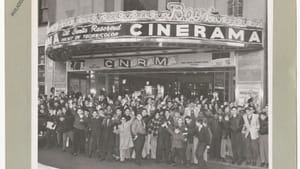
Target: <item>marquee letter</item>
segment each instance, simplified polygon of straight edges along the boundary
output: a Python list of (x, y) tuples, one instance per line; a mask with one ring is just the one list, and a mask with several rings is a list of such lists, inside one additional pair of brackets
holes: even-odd
[(249, 42), (255, 42), (260, 43), (261, 41), (258, 35), (257, 31), (253, 31), (249, 39)]
[(154, 63), (155, 65), (159, 65), (166, 66), (168, 63), (168, 58), (162, 57), (155, 57), (154, 59)]
[(189, 25), (176, 25), (176, 36), (189, 36)]
[(224, 39), (224, 36), (222, 32), (220, 27), (216, 27), (213, 32), (210, 38), (213, 39)]
[(229, 39), (233, 40), (237, 40), (244, 41), (244, 30), (240, 30), (236, 33), (234, 29), (233, 28), (229, 28), (228, 37)]
[(130, 60), (128, 59), (119, 59), (119, 66), (121, 67), (125, 67), (130, 68), (131, 67)]
[(114, 60), (106, 59), (104, 59), (104, 67), (110, 68), (114, 68)]
[(151, 36), (153, 35), (153, 24), (149, 24), (149, 26), (148, 35)]
[(131, 35), (136, 36), (140, 36), (142, 33), (139, 29), (143, 28), (142, 27), (142, 25), (140, 24), (133, 24), (132, 26), (131, 24), (130, 31)]
[(137, 61), (137, 65), (139, 66), (146, 67), (147, 65), (147, 60), (142, 58), (138, 58)]
[(165, 36), (170, 36), (170, 24), (166, 24), (165, 28), (162, 24), (157, 24), (157, 35), (160, 36), (161, 36), (163, 32)]
[(199, 37), (199, 34), (201, 38), (206, 38), (206, 33), (205, 35), (206, 30), (205, 26), (195, 25), (194, 30), (194, 35), (195, 37)]

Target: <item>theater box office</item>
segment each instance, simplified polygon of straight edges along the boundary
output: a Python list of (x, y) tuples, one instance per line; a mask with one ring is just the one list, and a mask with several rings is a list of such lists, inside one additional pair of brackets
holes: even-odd
[(48, 25), (45, 52), (48, 58), (56, 63), (55, 76), (47, 87), (54, 86), (57, 92), (79, 92), (83, 94), (104, 92), (110, 95), (144, 92), (150, 96), (161, 95), (184, 95), (190, 98), (211, 95), (216, 92), (222, 101), (236, 101), (242, 105), (250, 97), (254, 98), (257, 103), (264, 106), (267, 102), (267, 78), (266, 27), (264, 21), (224, 15), (219, 14), (214, 8), (206, 9), (190, 8), (181, 3), (167, 3), (167, 10), (131, 11), (119, 11), (95, 13), (68, 18), (54, 22)]

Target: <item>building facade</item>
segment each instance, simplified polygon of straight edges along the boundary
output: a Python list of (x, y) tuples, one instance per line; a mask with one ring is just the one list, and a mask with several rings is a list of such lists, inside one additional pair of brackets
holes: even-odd
[(221, 101), (236, 101), (242, 105), (249, 97), (254, 98), (261, 105), (267, 104), (267, 24), (267, 0), (146, 0), (53, 0), (49, 1), (42, 0), (46, 5), (39, 6), (47, 9), (47, 26), (40, 26), (39, 43), (40, 54), (44, 60), (44, 87), (39, 85), (41, 91), (48, 94), (53, 86), (57, 92), (79, 92), (83, 94), (104, 92), (108, 94), (126, 94), (144, 90), (150, 94), (157, 95), (184, 95), (190, 98), (207, 96), (217, 92)]

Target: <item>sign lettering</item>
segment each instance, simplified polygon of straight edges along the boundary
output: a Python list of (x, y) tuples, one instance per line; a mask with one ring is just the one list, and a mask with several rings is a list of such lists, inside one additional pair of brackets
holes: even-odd
[(131, 61), (128, 59), (119, 59), (119, 66), (122, 67), (130, 68), (131, 66)]
[[(46, 53), (51, 59), (68, 60), (68, 57), (56, 57), (63, 56), (61, 48), (65, 48), (65, 44), (70, 47), (70, 55), (78, 49), (74, 45), (88, 44), (91, 43), (96, 45), (107, 44), (115, 45), (117, 43), (124, 43), (124, 47), (130, 46), (132, 43), (142, 41), (146, 43), (150, 43), (155, 47), (153, 42), (162, 42), (171, 47), (177, 47), (182, 44), (187, 45), (191, 44), (200, 46), (205, 44), (222, 46), (240, 50), (243, 48), (256, 49), (261, 49), (263, 40), (263, 22), (258, 20), (251, 20), (241, 17), (237, 17), (215, 14), (215, 9), (206, 10), (200, 9), (187, 8), (181, 3), (167, 3), (167, 10), (159, 11), (128, 11), (108, 12), (79, 16), (75, 18), (69, 18), (57, 22), (49, 26), (47, 31), (48, 35), (46, 42)], [(124, 61), (121, 66), (132, 66)], [(153, 63), (165, 63), (165, 61), (158, 60)], [(109, 60), (107, 66), (113, 65)], [(88, 48), (84, 48), (81, 50), (88, 50)], [(85, 51), (92, 53), (95, 51)], [(157, 43), (158, 47), (161, 44)]]
[(104, 67), (110, 68), (114, 68), (114, 60), (106, 59), (104, 59)]
[[(123, 23), (109, 26), (105, 25), (89, 25), (84, 28), (79, 29), (75, 28), (67, 31), (66, 30), (57, 32), (48, 36), (47, 42), (47, 46), (53, 46), (58, 45), (62, 43), (69, 43), (75, 41), (98, 40), (102, 40), (114, 38), (131, 37), (133, 38), (138, 37), (151, 37), (153, 36), (163, 38), (175, 37), (179, 39), (185, 39), (190, 41), (194, 41), (198, 39), (208, 40), (212, 40), (216, 41), (220, 40), (224, 41), (224, 40), (237, 42), (242, 43), (249, 43), (262, 44), (262, 30), (258, 29), (250, 29), (234, 28), (226, 26), (212, 26), (196, 24), (178, 24), (156, 23)], [(72, 32), (71, 34), (67, 32)]]
[(164, 65), (162, 66), (167, 65), (168, 65), (168, 58), (164, 57), (155, 57), (154, 60), (154, 64), (157, 65)]
[(147, 65), (147, 59), (142, 58), (138, 58), (137, 61), (137, 65), (142, 67), (146, 67)]

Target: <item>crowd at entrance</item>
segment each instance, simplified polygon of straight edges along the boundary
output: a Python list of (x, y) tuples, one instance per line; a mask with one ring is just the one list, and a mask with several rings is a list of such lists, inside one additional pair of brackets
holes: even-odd
[(238, 105), (234, 102), (221, 102), (216, 94), (206, 97), (202, 96), (188, 100), (184, 95), (172, 96), (149, 97), (143, 93), (139, 95), (134, 94), (116, 95), (111, 96), (103, 92), (98, 95), (90, 94), (85, 96), (80, 93), (70, 93), (66, 94), (62, 92), (57, 95), (39, 95), (38, 112), (38, 118), (39, 146), (49, 148), (57, 146), (63, 150), (70, 152), (75, 156), (82, 153), (94, 159), (124, 162), (134, 160), (137, 165), (142, 165), (144, 160), (153, 160), (159, 163), (167, 163), (175, 165), (196, 165), (200, 168), (207, 168), (206, 161), (214, 160), (232, 163), (237, 165), (268, 166), (268, 107), (261, 109), (250, 98), (245, 105)]

